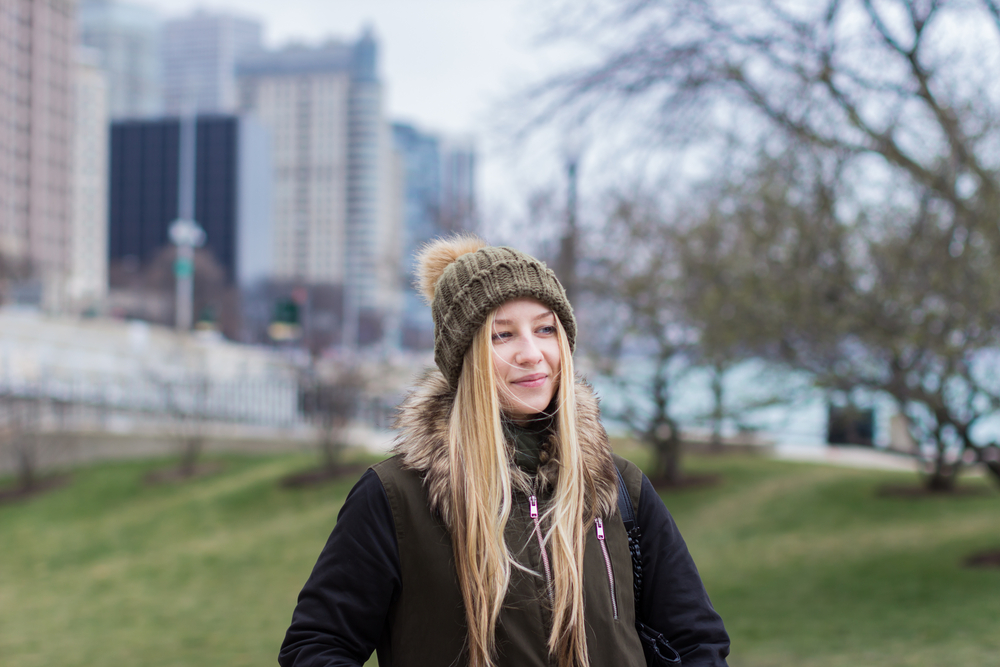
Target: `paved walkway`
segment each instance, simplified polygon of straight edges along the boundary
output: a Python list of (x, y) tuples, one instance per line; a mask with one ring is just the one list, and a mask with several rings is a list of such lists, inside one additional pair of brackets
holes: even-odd
[(902, 471), (914, 473), (918, 471), (918, 461), (914, 458), (900, 453), (857, 446), (815, 446), (775, 445), (773, 456), (778, 459), (822, 463), (847, 467)]

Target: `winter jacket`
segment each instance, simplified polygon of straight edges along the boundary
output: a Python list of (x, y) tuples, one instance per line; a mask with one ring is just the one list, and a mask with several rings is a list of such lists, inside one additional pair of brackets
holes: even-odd
[[(278, 658), (282, 667), (326, 667), (363, 664), (377, 648), (380, 667), (465, 664), (465, 613), (455, 571), (449, 529), (447, 455), (445, 435), (453, 393), (436, 372), (425, 379), (401, 407), (400, 436), (394, 457), (371, 468), (351, 491), (340, 513), (337, 524), (300, 596)], [(584, 384), (577, 385), (578, 433), (583, 458), (595, 480), (597, 493), (587, 501), (598, 510), (603, 530), (589, 526), (584, 555), (584, 593), (588, 648), (592, 665), (645, 665), (635, 626), (631, 560), (626, 534), (617, 510), (616, 462), (632, 497), (642, 535), (643, 589), (641, 610), (644, 623), (663, 632), (682, 656), (684, 665), (724, 666), (730, 643), (721, 620), (712, 607), (688, 551), (668, 511), (640, 471), (626, 460), (612, 457), (593, 394)], [(513, 568), (507, 596), (497, 624), (498, 665), (550, 665), (546, 645), (551, 625), (546, 568), (533, 514), (542, 515), (556, 481), (558, 465), (547, 449), (534, 477), (513, 466), (515, 503), (504, 535), (515, 558), (525, 569)]]

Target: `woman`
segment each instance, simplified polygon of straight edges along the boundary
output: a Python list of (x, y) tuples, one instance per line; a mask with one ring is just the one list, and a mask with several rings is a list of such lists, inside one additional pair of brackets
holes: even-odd
[(628, 538), (618, 510), (618, 467), (633, 500), (641, 533), (642, 590), (638, 612), (644, 623), (665, 634), (687, 665), (724, 665), (730, 643), (720, 618), (712, 607), (678, 529), (648, 481), (636, 467), (611, 453), (593, 393), (574, 377), (572, 357), (577, 325), (561, 284), (541, 262), (513, 249), (487, 246), (476, 238), (459, 237), (428, 244), (419, 257), (419, 281), (434, 315), (436, 371), (425, 376), (401, 406), (395, 456), (369, 469), (349, 494), (333, 532), (300, 596), (278, 660), (283, 667), (362, 665), (376, 648), (380, 665), (559, 666), (646, 665), (637, 631)]

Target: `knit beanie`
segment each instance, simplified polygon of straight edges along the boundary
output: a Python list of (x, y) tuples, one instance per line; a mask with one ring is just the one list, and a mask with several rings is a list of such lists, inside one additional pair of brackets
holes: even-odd
[(489, 313), (509, 300), (525, 297), (534, 298), (551, 308), (562, 323), (571, 350), (575, 348), (576, 325), (571, 306), (564, 290), (553, 272), (542, 262), (527, 254), (508, 247), (489, 246), (477, 237), (466, 235), (432, 241), (421, 249), (417, 257), (417, 283), (431, 307), (435, 328), (435, 362), (452, 388), (456, 387), (461, 373), (464, 356), (477, 332), (486, 320)]

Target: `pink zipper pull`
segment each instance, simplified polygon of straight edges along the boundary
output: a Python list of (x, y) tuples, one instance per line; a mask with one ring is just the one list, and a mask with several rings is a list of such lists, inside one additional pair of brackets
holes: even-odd
[(530, 513), (530, 518), (538, 518), (538, 508), (536, 496), (532, 495), (529, 499)]
[(595, 520), (596, 529), (597, 537), (600, 541), (604, 541), (605, 537), (602, 519), (598, 517)]

